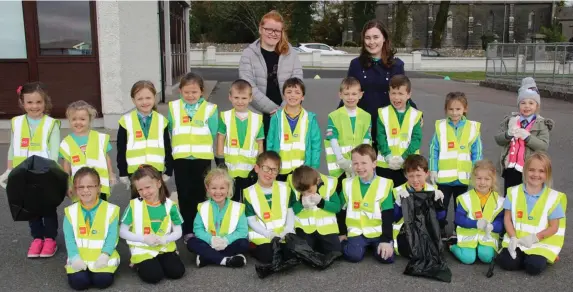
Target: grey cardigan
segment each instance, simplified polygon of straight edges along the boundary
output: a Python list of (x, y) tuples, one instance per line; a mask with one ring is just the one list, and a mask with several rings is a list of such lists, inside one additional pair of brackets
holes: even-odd
[[(271, 99), (266, 96), (267, 78), (267, 67), (261, 51), (259, 38), (244, 50), (241, 57), (239, 67), (239, 77), (249, 82), (253, 88), (253, 101), (251, 104), (254, 109), (263, 113), (269, 113), (279, 108)], [(277, 77), (282, 97), (282, 88), (285, 81), (290, 78), (295, 77), (302, 79), (303, 75), (302, 67), (297, 52), (293, 50), (289, 43), (289, 51), (285, 54), (279, 56)]]

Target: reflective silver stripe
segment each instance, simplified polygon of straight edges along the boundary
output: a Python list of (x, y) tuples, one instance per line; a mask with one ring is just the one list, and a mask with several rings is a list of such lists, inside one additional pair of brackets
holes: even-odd
[(250, 200), (251, 205), (256, 214), (255, 218), (260, 223), (268, 230), (275, 230), (273, 229), (284, 227), (286, 220), (286, 216), (288, 204), (287, 199), (288, 197), (286, 184), (283, 182), (275, 181), (279, 186), (280, 201), (281, 209), (281, 218), (267, 222), (264, 221), (260, 218), (264, 218), (261, 209), (261, 204), (262, 204), (259, 200), (255, 187), (257, 185), (253, 185), (247, 189)]
[(231, 216), (229, 224), (229, 228), (228, 232), (229, 234), (235, 231), (237, 226), (238, 222), (240, 216), (241, 204), (233, 201), (230, 201), (231, 212)]
[[(42, 129), (42, 139), (41, 144), (40, 151), (30, 151), (31, 144), (27, 148), (21, 148), (22, 130), (24, 120), (26, 117), (25, 115), (21, 115), (14, 118), (12, 133), (13, 137), (12, 144), (14, 157), (29, 157), (33, 155), (39, 156), (45, 158), (49, 158), (49, 150), (48, 148), (49, 134), (56, 120), (48, 116), (43, 116), (44, 122)], [(29, 128), (30, 134), (30, 144), (33, 134)]]
[[(284, 137), (284, 126), (288, 127), (290, 125), (283, 125), (283, 118), (282, 116), (278, 119), (279, 121), (280, 135), (280, 150), (282, 151), (299, 150), (304, 151), (306, 148), (305, 144), (306, 140), (306, 135), (307, 129), (306, 129), (308, 121), (308, 113), (304, 108), (297, 124), (298, 127), (300, 124), (299, 138), (299, 142), (285, 142)], [(286, 111), (283, 110), (281, 114), (286, 116)], [(299, 165), (294, 167), (301, 166)], [(296, 132), (296, 127), (295, 130)]]

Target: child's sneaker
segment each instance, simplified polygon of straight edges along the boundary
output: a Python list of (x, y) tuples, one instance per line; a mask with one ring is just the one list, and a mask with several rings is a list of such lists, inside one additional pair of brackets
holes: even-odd
[(227, 257), (226, 263), (224, 264), (228, 267), (230, 267), (237, 268), (242, 267), (246, 265), (246, 259), (244, 255), (240, 254), (238, 254), (238, 255), (230, 257)]
[(46, 238), (44, 241), (44, 242), (40, 255), (40, 257), (44, 258), (51, 257), (57, 252), (57, 245), (55, 240), (50, 238)]
[(198, 268), (200, 268), (208, 265), (206, 264), (208, 263), (202, 262), (201, 263), (200, 257), (198, 254), (196, 257), (196, 264)]
[(39, 257), (41, 253), (43, 248), (44, 242), (42, 239), (37, 238), (33, 240), (29, 248), (27, 255), (28, 258), (35, 258)]

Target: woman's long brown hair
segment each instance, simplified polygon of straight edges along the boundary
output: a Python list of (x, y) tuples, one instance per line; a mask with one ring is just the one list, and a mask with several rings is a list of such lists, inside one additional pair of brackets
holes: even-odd
[(359, 58), (360, 63), (364, 69), (369, 69), (372, 65), (372, 58), (370, 54), (366, 49), (365, 44), (365, 35), (368, 30), (372, 28), (376, 28), (380, 30), (384, 38), (384, 43), (382, 49), (381, 56), (381, 60), (384, 66), (388, 68), (394, 64), (394, 59), (395, 51), (392, 46), (388, 31), (381, 21), (374, 19), (367, 22), (364, 26), (361, 34), (362, 42), (361, 52)]

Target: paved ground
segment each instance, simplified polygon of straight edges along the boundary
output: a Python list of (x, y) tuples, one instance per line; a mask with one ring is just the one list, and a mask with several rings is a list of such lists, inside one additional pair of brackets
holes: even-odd
[[(254, 268), (254, 260), (249, 257), (248, 267), (232, 270), (220, 267), (196, 268), (192, 261), (195, 257), (180, 246), (181, 255), (186, 264), (187, 273), (183, 279), (176, 281), (164, 281), (157, 285), (144, 285), (128, 267), (129, 254), (124, 241), (120, 240), (118, 247), (123, 261), (118, 271), (116, 281), (109, 291), (178, 291), (191, 289), (202, 291), (291, 291), (303, 286), (306, 290), (351, 291), (378, 291), (382, 287), (392, 291), (503, 291), (569, 291), (573, 270), (566, 268), (573, 263), (572, 236), (568, 231), (560, 262), (538, 277), (528, 277), (522, 272), (506, 272), (496, 269), (496, 275), (490, 279), (485, 278), (486, 265), (480, 264), (469, 266), (460, 264), (448, 252), (446, 256), (453, 275), (452, 283), (448, 284), (402, 275), (407, 262), (400, 257), (394, 265), (380, 265), (369, 256), (358, 265), (340, 261), (325, 271), (317, 272), (305, 267), (299, 267), (293, 271), (261, 280), (257, 278)], [(57, 238), (61, 248), (54, 258), (30, 260), (25, 257), (30, 238), (27, 223), (13, 222), (9, 213), (4, 190), (0, 190), (0, 224), (0, 241), (3, 263), (0, 267), (2, 291), (67, 291), (66, 275), (63, 266), (66, 258), (62, 235)], [(424, 141), (422, 151), (427, 152), (433, 121), (443, 117), (443, 100), (448, 91), (459, 90), (467, 93), (470, 100), (470, 118), (481, 121), (485, 157), (496, 160), (500, 152), (492, 137), (504, 115), (515, 109), (516, 98), (514, 93), (478, 87), (474, 85), (434, 79), (413, 79), (413, 97), (425, 114)], [(554, 163), (554, 184), (556, 188), (569, 194), (573, 193), (570, 175), (573, 171), (570, 151), (573, 140), (573, 133), (569, 127), (573, 104), (560, 101), (543, 99), (542, 114), (555, 120), (557, 127), (553, 130), (550, 150)], [(327, 114), (335, 108), (338, 102), (337, 91), (339, 79), (305, 80), (308, 86), (305, 108), (318, 114), (321, 127), (325, 127)], [(225, 102), (230, 82), (220, 82), (212, 93), (212, 101), (219, 103), (222, 110), (229, 109), (229, 103)], [(119, 185), (113, 191), (112, 202), (124, 208), (128, 201), (128, 195), (123, 186)], [(0, 145), (0, 153), (6, 153), (8, 145)], [(5, 158), (2, 154), (0, 166), (5, 166)], [(64, 206), (69, 205), (67, 200), (60, 208), (60, 217)], [(173, 181), (169, 181), (169, 187), (173, 190)]]

